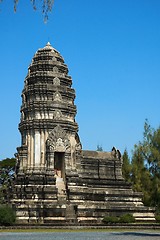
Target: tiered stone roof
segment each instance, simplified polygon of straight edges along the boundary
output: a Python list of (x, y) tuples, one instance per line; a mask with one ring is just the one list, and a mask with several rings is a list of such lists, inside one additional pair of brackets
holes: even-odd
[(28, 129), (42, 129), (44, 128), (50, 131), (58, 124), (64, 127), (65, 130), (74, 132), (78, 132), (78, 126), (75, 121), (76, 110), (76, 106), (74, 105), (75, 93), (74, 89), (72, 87), (72, 80), (70, 76), (68, 76), (68, 68), (59, 52), (52, 47), (50, 43), (46, 43), (48, 44), (43, 48), (38, 50), (34, 56), (30, 65), (28, 69), (28, 73), (25, 82), (24, 91), (23, 89), (22, 96), (23, 102), (21, 108), (21, 115), (22, 113), (21, 121), (19, 125), (19, 129), (21, 133)]

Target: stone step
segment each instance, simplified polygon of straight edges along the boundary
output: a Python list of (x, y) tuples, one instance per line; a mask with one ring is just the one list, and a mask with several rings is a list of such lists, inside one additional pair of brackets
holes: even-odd
[(59, 204), (65, 204), (66, 202), (66, 195), (58, 194), (58, 200)]
[(63, 178), (57, 176), (56, 179), (56, 186), (58, 190), (58, 194), (62, 194), (62, 195), (66, 193), (66, 190)]
[(66, 218), (69, 219), (77, 219), (76, 212), (74, 206), (75, 205), (70, 204), (68, 205), (66, 205)]

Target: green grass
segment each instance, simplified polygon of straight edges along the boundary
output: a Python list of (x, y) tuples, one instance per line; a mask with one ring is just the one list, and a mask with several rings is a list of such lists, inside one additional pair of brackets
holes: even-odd
[(84, 229), (43, 229), (39, 228), (41, 229), (0, 229), (0, 232), (30, 232), (28, 233), (33, 232), (43, 232), (41, 233), (46, 232), (111, 232), (116, 231), (120, 232), (121, 230), (121, 232), (126, 231), (134, 231), (131, 229), (108, 229), (110, 228), (106, 229), (90, 229), (92, 228)]
[[(131, 229), (124, 228), (113, 228), (97, 229), (88, 228), (74, 229), (70, 229), (52, 228), (41, 228), (31, 229), (27, 229), (21, 228), (23, 229), (0, 229), (0, 232), (24, 232), (28, 233), (35, 232), (43, 232), (41, 233), (50, 232), (81, 232), (127, 232), (140, 231), (151, 232), (156, 230), (154, 229), (144, 229), (138, 228), (140, 229), (135, 228)], [(160, 229), (156, 229), (157, 232), (160, 232)]]

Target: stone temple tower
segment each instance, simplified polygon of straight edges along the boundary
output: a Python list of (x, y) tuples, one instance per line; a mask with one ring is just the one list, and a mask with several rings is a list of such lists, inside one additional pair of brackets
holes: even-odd
[(74, 103), (75, 96), (75, 92), (72, 86), (72, 80), (68, 73), (68, 68), (59, 52), (48, 43), (45, 47), (36, 52), (28, 69), (28, 73), (25, 79), (24, 86), (22, 93), (21, 120), (19, 126), (22, 141), (20, 146), (17, 150), (17, 162), (15, 179), (12, 183), (12, 191), (10, 191), (11, 201), (16, 210), (16, 218), (18, 224), (52, 224), (56, 225), (69, 224), (79, 224), (83, 225), (102, 224), (102, 220), (104, 216), (119, 216), (126, 213), (131, 213), (135, 216), (136, 220), (155, 220), (153, 210), (144, 206), (142, 202), (142, 194), (133, 191), (129, 183), (125, 182), (122, 176), (122, 160), (120, 152), (114, 146), (111, 152), (103, 152), (82, 150), (81, 143), (78, 134), (78, 126), (75, 120), (76, 112), (76, 107)]
[(49, 42), (43, 49), (39, 49), (34, 56), (31, 64), (28, 69), (28, 73), (25, 81), (25, 85), (22, 94), (22, 98), (23, 102), (21, 108), (21, 121), (19, 125), (19, 129), (22, 137), (22, 146), (18, 150), (20, 169), (25, 169), (29, 170), (36, 169), (48, 169), (55, 172), (56, 175), (64, 179), (65, 174), (76, 174), (76, 158), (78, 162), (78, 154), (81, 149), (81, 144), (78, 135), (78, 126), (75, 120), (76, 110), (76, 106), (74, 105), (75, 93), (74, 89), (72, 87), (72, 80), (70, 76), (68, 76), (68, 69), (60, 53), (51, 46)]

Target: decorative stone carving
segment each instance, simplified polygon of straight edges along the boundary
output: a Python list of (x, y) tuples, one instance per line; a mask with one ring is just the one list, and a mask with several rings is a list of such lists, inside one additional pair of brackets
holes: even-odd
[(22, 103), (25, 104), (26, 102), (26, 98), (25, 94), (22, 94)]
[(53, 114), (53, 118), (56, 119), (60, 119), (62, 116), (62, 112), (59, 110), (55, 110)]
[(121, 161), (122, 161), (122, 157), (121, 153), (117, 148), (117, 158)]
[(53, 67), (53, 71), (54, 73), (58, 73), (59, 71), (57, 67), (55, 67), (57, 66)]
[(56, 76), (53, 80), (53, 84), (57, 86), (61, 85), (60, 84), (60, 79), (57, 77)]
[(61, 94), (57, 91), (56, 90), (56, 94), (55, 92), (53, 99), (55, 100), (53, 101), (61, 102), (62, 100)]
[(55, 147), (56, 152), (65, 152), (66, 148), (64, 143), (62, 139), (60, 138), (58, 138), (56, 142)]
[(119, 150), (114, 147), (113, 146), (111, 153), (112, 156), (117, 159), (121, 161), (122, 161), (122, 156)]
[(76, 151), (81, 151), (82, 150), (82, 146), (81, 143), (77, 143), (76, 146)]
[(116, 157), (116, 153), (117, 151), (115, 147), (113, 147), (111, 153), (111, 154), (115, 159)]
[(25, 120), (25, 115), (23, 111), (21, 113), (21, 121)]
[(61, 125), (60, 127), (59, 125), (55, 127), (53, 131), (49, 134), (49, 136), (47, 140), (47, 146), (53, 151), (59, 151), (63, 149), (62, 153), (63, 152), (64, 152), (68, 150), (69, 148), (70, 150), (70, 143), (67, 137), (66, 133), (61, 127)]
[(80, 141), (80, 139), (78, 133), (77, 133), (75, 137), (76, 141), (76, 151), (81, 151), (82, 149), (82, 145)]

